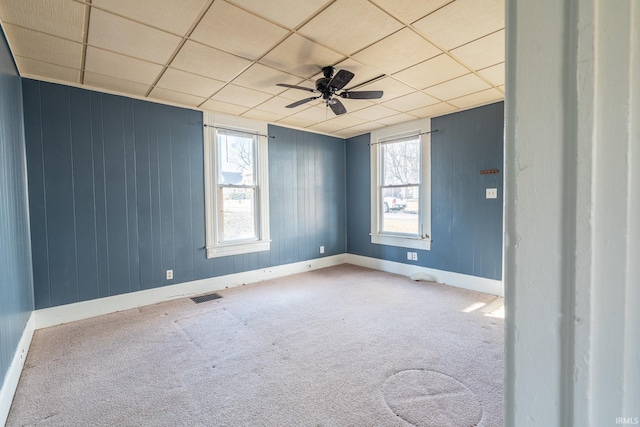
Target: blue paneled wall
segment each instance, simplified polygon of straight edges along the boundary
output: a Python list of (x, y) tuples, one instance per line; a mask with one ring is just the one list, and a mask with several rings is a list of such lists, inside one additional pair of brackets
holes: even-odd
[[(268, 131), (276, 137), (269, 141), (271, 251), (211, 259), (205, 259), (203, 147), (202, 116), (200, 112), (26, 79), (23, 83), (28, 169), (29, 173), (35, 297), (36, 308), (49, 307), (193, 280), (257, 269), (319, 257), (318, 245), (325, 245), (326, 256), (345, 252), (345, 140), (271, 126)], [(174, 280), (164, 280), (164, 271), (174, 269)]]
[[(350, 253), (422, 266), (465, 274), (500, 280), (502, 276), (503, 196), (503, 153), (504, 103), (493, 104), (432, 119), (431, 127), (438, 130), (431, 138), (432, 184), (432, 243), (430, 251), (418, 251), (418, 263), (406, 260), (407, 249), (370, 243), (370, 151), (368, 134), (347, 140), (347, 222), (348, 238), (347, 251)], [(498, 188), (498, 199), (485, 199), (485, 188)], [(481, 175), (480, 171), (486, 169), (500, 169), (500, 174)]]
[(33, 308), (33, 288), (28, 214), (25, 148), (22, 113), (22, 98), (21, 83), (4, 37), (0, 34), (0, 388), (4, 382), (5, 377)]

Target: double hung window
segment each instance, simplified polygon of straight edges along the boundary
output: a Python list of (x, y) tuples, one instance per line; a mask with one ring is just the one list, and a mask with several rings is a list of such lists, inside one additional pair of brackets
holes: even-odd
[(251, 121), (234, 118), (227, 118), (211, 113), (205, 113), (205, 170), (206, 232), (207, 258), (268, 250), (270, 246), (268, 223), (268, 177), (267, 140), (265, 127)]
[(371, 134), (371, 236), (372, 243), (420, 249), (430, 249), (430, 225), (430, 153), (429, 120), (422, 120), (382, 129)]

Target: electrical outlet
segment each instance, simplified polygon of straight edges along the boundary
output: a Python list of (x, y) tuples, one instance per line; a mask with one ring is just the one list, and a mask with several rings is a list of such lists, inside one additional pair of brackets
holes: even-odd
[(324, 246), (320, 246), (319, 250), (320, 254), (324, 254), (325, 252), (325, 248)]
[(408, 250), (407, 255), (407, 260), (412, 260), (412, 252), (409, 252)]
[(417, 261), (418, 257), (417, 259), (417, 252), (413, 252), (412, 255), (412, 259), (413, 261)]
[(486, 199), (496, 199), (497, 197), (497, 188), (486, 188)]
[(173, 278), (173, 270), (166, 270), (166, 280), (172, 280)]

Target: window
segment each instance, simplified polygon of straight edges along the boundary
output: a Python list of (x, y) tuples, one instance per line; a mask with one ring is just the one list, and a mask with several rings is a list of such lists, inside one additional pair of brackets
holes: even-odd
[(206, 127), (204, 129), (206, 238), (207, 258), (270, 250), (268, 207), (268, 167), (266, 125), (248, 120), (211, 113), (204, 113)]
[(371, 243), (430, 250), (431, 237), (430, 172), (430, 120), (426, 119), (389, 127), (371, 133)]

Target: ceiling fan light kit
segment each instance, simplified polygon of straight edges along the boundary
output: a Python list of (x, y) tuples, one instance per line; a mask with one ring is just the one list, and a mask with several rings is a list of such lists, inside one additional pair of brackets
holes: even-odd
[(342, 69), (335, 73), (335, 68), (331, 66), (322, 67), (323, 77), (316, 80), (316, 89), (293, 85), (278, 83), (277, 86), (295, 89), (303, 90), (308, 92), (319, 93), (319, 95), (303, 99), (287, 105), (286, 108), (294, 108), (298, 106), (317, 99), (322, 98), (327, 106), (337, 115), (341, 115), (347, 112), (342, 102), (333, 96), (337, 96), (347, 99), (380, 99), (383, 95), (383, 91), (350, 91), (346, 89), (339, 93), (336, 93), (341, 90), (351, 81), (354, 76), (352, 72)]

